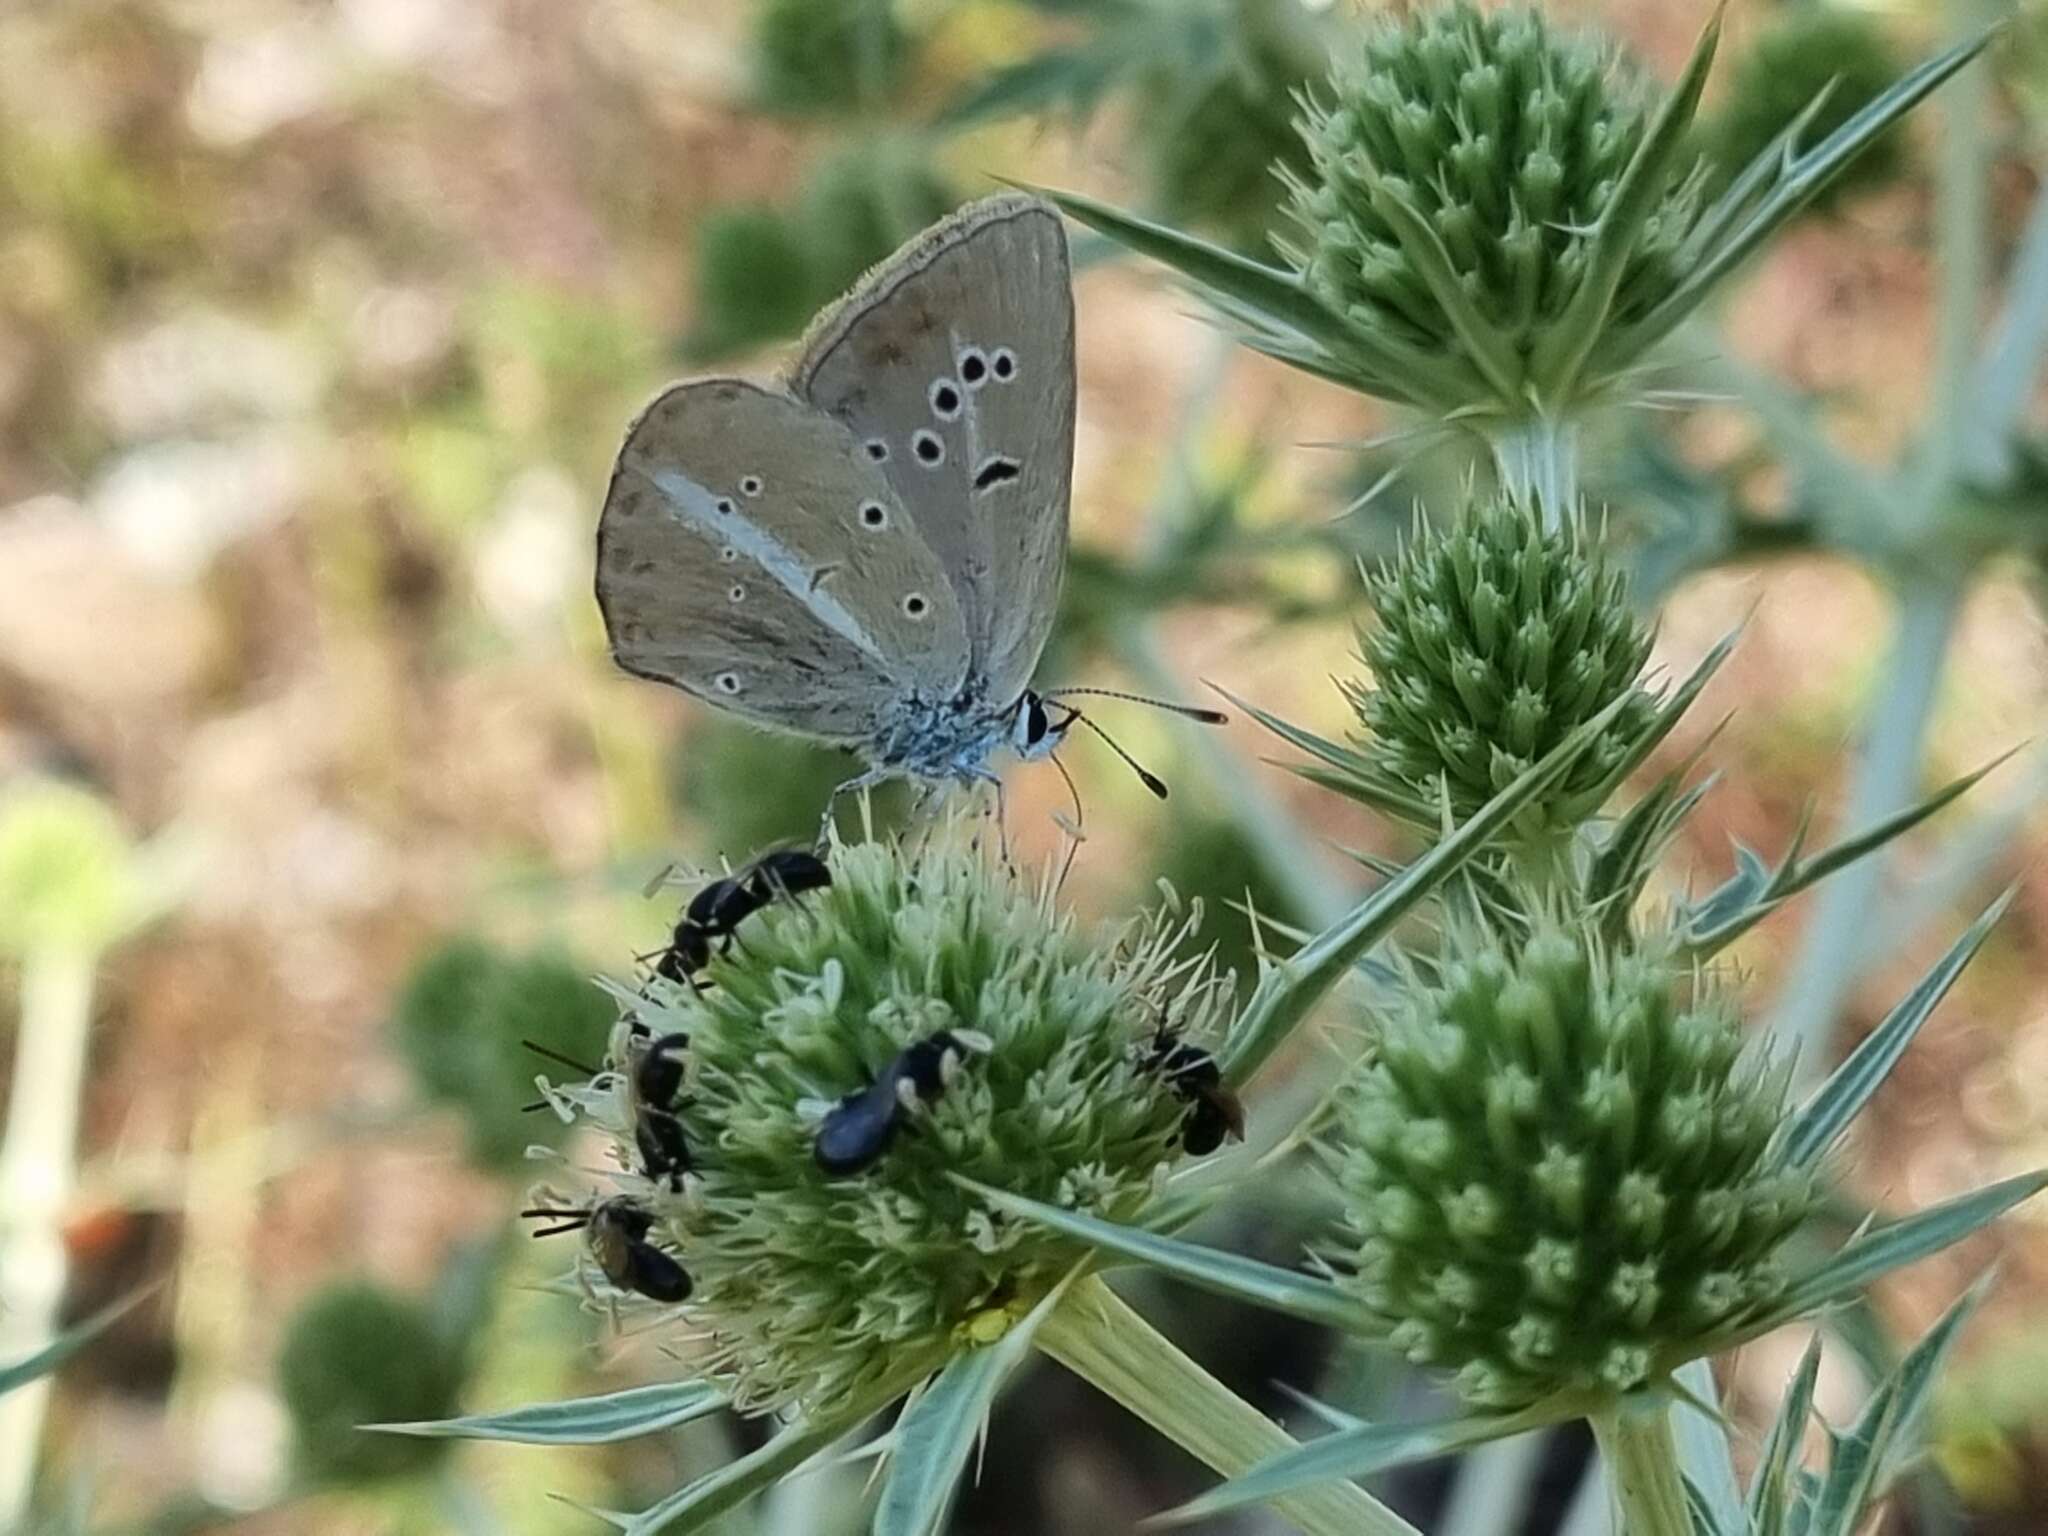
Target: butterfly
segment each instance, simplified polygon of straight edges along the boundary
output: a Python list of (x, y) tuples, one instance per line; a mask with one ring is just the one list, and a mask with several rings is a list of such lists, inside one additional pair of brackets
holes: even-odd
[[(1050, 756), (1076, 721), (1102, 732), (1061, 697), (1104, 689), (1033, 690), (1031, 682), (1053, 626), (1066, 557), (1076, 403), (1073, 302), (1067, 241), (1058, 213), (1040, 198), (1007, 193), (971, 204), (913, 239), (817, 319), (780, 387), (723, 376), (679, 383), (660, 393), (631, 425), (615, 465), (597, 534), (596, 594), (616, 661), (627, 672), (672, 685), (759, 725), (851, 748), (867, 766), (837, 794), (897, 777), (1001, 786), (990, 762), (1005, 747), (1026, 761)], [(1206, 723), (1222, 723), (1219, 712), (1160, 705)], [(1131, 762), (1156, 795), (1165, 785)]]

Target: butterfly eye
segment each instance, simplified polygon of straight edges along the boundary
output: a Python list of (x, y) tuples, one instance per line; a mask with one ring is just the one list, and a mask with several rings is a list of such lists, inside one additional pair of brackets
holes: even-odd
[(911, 593), (904, 598), (902, 606), (905, 615), (914, 620), (922, 620), (930, 610), (928, 600), (920, 593)]
[(718, 674), (714, 679), (714, 685), (720, 692), (729, 696), (739, 694), (743, 689), (737, 673), (730, 671)]
[(928, 467), (935, 467), (943, 463), (945, 456), (944, 442), (937, 434), (928, 430), (921, 430), (914, 436), (913, 445), (915, 454), (919, 461)]
[(888, 521), (886, 508), (879, 502), (869, 501), (862, 504), (860, 508), (860, 518), (863, 526), (871, 530), (879, 530), (885, 527)]
[(930, 403), (934, 412), (940, 419), (950, 421), (958, 416), (962, 404), (960, 391), (952, 379), (942, 378), (932, 384), (929, 394)]
[(960, 376), (970, 389), (978, 387), (985, 382), (988, 371), (987, 359), (978, 348), (966, 348), (961, 352), (958, 362)]
[(740, 489), (742, 494), (748, 497), (755, 497), (761, 494), (763, 487), (763, 482), (759, 476), (749, 475), (740, 480)]
[(1017, 361), (1014, 353), (1009, 348), (999, 348), (993, 353), (990, 364), (994, 377), (1000, 381), (1009, 382), (1017, 373)]

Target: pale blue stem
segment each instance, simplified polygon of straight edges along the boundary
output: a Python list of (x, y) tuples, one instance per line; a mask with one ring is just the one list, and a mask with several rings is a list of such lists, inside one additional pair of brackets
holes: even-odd
[(1695, 1536), (1687, 1501), (1668, 1406), (1661, 1403), (1630, 1403), (1613, 1412), (1594, 1416), (1591, 1422), (1621, 1518), (1618, 1526), (1625, 1536)]
[(1549, 1438), (1540, 1431), (1493, 1441), (1474, 1450), (1461, 1459), (1441, 1516), (1436, 1526), (1436, 1536), (1493, 1536), (1516, 1529), (1529, 1506), (1542, 1465)]
[[(1843, 824), (1848, 832), (1862, 829), (1910, 805), (1919, 789), (1924, 743), (1965, 588), (1961, 577), (1929, 572), (1901, 585), (1889, 657), (1881, 675), (1884, 691), (1870, 715)], [(1861, 945), (1880, 897), (1887, 860), (1880, 851), (1850, 865), (1820, 887), (1809, 927), (1773, 1015), (1772, 1030), (1797, 1051), (1797, 1083), (1816, 1083), (1829, 1066), (1826, 1043), (1857, 981)]]
[[(74, 1180), (76, 1146), (90, 1023), (94, 965), (89, 953), (33, 951), (21, 961), (21, 1002), (4, 1145), (0, 1145), (0, 1361), (15, 1362), (48, 1344), (57, 1328), (66, 1268), (60, 1225)], [(0, 1531), (26, 1530), (51, 1382), (44, 1376), (0, 1397)]]
[(1520, 499), (1539, 498), (1547, 529), (1560, 527), (1576, 505), (1578, 494), (1578, 429), (1574, 422), (1543, 416), (1534, 416), (1492, 427), (1487, 436), (1502, 483)]

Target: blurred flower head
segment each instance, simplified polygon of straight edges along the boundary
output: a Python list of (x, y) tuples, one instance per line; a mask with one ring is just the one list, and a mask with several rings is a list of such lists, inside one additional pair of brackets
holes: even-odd
[(278, 1384), (294, 1429), (294, 1457), (303, 1475), (320, 1482), (365, 1483), (421, 1470), (447, 1455), (449, 1442), (365, 1432), (364, 1425), (437, 1419), (454, 1410), (464, 1373), (460, 1349), (438, 1331), (422, 1305), (383, 1287), (363, 1281), (344, 1281), (316, 1293), (291, 1320), (278, 1360)]

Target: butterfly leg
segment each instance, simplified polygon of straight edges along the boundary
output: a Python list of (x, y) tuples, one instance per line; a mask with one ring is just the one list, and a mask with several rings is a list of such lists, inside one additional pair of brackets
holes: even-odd
[(820, 850), (829, 844), (834, 824), (836, 805), (842, 795), (871, 788), (899, 776), (899, 771), (889, 768), (870, 768), (859, 775), (840, 784), (831, 792), (821, 820), (816, 845)]

